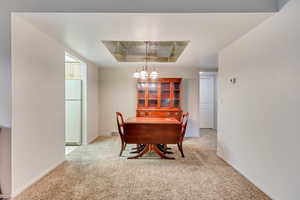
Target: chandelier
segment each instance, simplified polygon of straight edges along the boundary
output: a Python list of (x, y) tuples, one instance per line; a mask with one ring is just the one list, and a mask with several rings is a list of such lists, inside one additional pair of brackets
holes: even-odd
[(149, 78), (152, 79), (156, 79), (158, 77), (158, 73), (153, 66), (150, 70), (150, 67), (148, 65), (148, 55), (149, 41), (146, 41), (145, 43), (146, 48), (145, 53), (145, 65), (140, 69), (136, 69), (136, 72), (134, 72), (133, 77), (137, 79), (142, 79), (144, 80)]

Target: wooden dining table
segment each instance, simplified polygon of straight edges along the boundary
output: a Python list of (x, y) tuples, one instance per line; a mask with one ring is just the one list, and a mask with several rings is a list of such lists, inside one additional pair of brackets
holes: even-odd
[(142, 146), (142, 147), (136, 156), (130, 157), (128, 158), (130, 159), (142, 157), (146, 153), (153, 150), (155, 152), (162, 158), (167, 159), (174, 159), (174, 158), (167, 156), (165, 152), (158, 146), (162, 145), (173, 144), (177, 144), (180, 138), (181, 128), (181, 123), (177, 119), (173, 118), (159, 118), (137, 117), (127, 119), (124, 123), (124, 138), (127, 144), (137, 144)]

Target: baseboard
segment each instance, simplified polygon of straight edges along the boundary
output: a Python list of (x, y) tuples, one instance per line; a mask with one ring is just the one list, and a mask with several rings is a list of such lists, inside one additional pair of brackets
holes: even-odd
[(99, 136), (105, 136), (103, 137), (112, 136), (112, 132), (116, 132), (115, 131), (109, 130), (100, 130), (99, 132)]
[(186, 138), (195, 138), (200, 137), (201, 133), (200, 134), (200, 129), (190, 129), (189, 131), (188, 129), (185, 135)]
[(99, 136), (100, 135), (97, 135), (95, 136), (88, 141), (88, 144), (90, 144), (94, 142)]
[(0, 199), (8, 199), (12, 197), (10, 195), (0, 194)]
[(229, 165), (245, 178), (263, 192), (269, 197), (273, 200), (277, 199), (275, 198), (269, 193), (262, 189), (263, 188), (260, 184), (253, 180), (240, 169), (234, 165), (228, 160), (227, 160), (217, 151), (216, 153), (218, 157), (222, 159), (223, 161)]
[(15, 191), (12, 192), (11, 197), (14, 198), (16, 197), (30, 187), (34, 184), (36, 183), (51, 172), (52, 171), (58, 167), (65, 162), (65, 159), (62, 159), (64, 160), (58, 162), (50, 167), (42, 173), (39, 175), (33, 178), (25, 185), (20, 188), (15, 190)]

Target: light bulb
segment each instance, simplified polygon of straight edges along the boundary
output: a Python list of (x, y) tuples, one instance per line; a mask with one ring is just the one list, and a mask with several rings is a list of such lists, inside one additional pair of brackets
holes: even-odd
[(140, 79), (144, 80), (148, 77), (145, 76), (140, 76)]
[(139, 77), (140, 79), (140, 73), (139, 72), (135, 72), (133, 75), (133, 77), (138, 79)]
[(148, 75), (147, 71), (144, 70), (140, 72), (140, 76), (143, 77), (145, 77), (145, 79)]
[(156, 71), (152, 71), (150, 75), (150, 76), (152, 79), (156, 79), (158, 77), (158, 73)]

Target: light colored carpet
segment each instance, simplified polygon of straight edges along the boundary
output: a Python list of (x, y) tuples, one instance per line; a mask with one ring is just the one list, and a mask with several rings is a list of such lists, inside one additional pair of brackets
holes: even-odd
[(65, 146), (65, 154), (68, 155), (69, 154), (77, 148), (79, 147), (77, 146)]
[(128, 146), (123, 158), (118, 157), (120, 142), (118, 137), (113, 137), (99, 138), (91, 145), (80, 147), (68, 154), (66, 162), (16, 198), (16, 200), (129, 200), (141, 199), (146, 200), (250, 200), (269, 200), (269, 198), (257, 188), (223, 161), (216, 156), (216, 134), (209, 133), (200, 138), (188, 139), (184, 141), (184, 147), (186, 158), (181, 158), (179, 153), (176, 147), (172, 145), (172, 149), (175, 153), (176, 160), (163, 160), (159, 159), (153, 154), (148, 154), (146, 158), (135, 160), (127, 160), (126, 157), (130, 151)]

